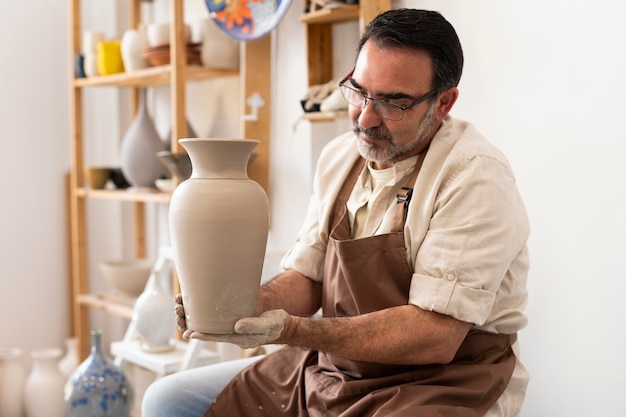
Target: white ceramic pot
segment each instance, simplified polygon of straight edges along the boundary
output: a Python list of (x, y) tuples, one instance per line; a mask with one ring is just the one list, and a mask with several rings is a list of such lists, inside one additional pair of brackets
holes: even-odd
[[(165, 46), (170, 44), (170, 23), (152, 23), (147, 26), (147, 42), (150, 47), (158, 47)], [(191, 40), (191, 27), (185, 23), (185, 43), (189, 43)]]
[(65, 340), (66, 350), (65, 354), (59, 362), (58, 366), (59, 370), (63, 376), (67, 379), (75, 370), (79, 364), (79, 357), (77, 347), (77, 338), (69, 338)]
[(96, 54), (97, 44), (105, 40), (105, 37), (103, 33), (95, 31), (84, 31), (82, 38), (82, 53), (86, 55), (91, 53)]
[(148, 45), (147, 37), (145, 29), (141, 28), (136, 30), (132, 29), (125, 31), (121, 40), (121, 51), (124, 67), (126, 72), (130, 72), (149, 67), (149, 63), (145, 61), (142, 57), (143, 52)]
[(98, 76), (99, 74), (98, 70), (97, 57), (97, 53), (88, 52), (84, 54), (83, 68), (86, 76), (91, 77)]
[(203, 66), (221, 69), (226, 69), (237, 70), (239, 67), (239, 42), (227, 36), (219, 30), (210, 18), (206, 18), (198, 21), (200, 37), (202, 45), (201, 48), (201, 62)]
[(39, 349), (31, 352), (31, 357), (33, 361), (33, 367), (27, 378), (24, 388), (24, 396), (26, 417), (66, 417), (66, 412), (64, 400), (64, 387), (66, 380), (57, 367), (62, 354), (61, 349), (50, 349)]
[(176, 329), (176, 325), (174, 320), (172, 320), (172, 313), (174, 305), (174, 297), (169, 287), (165, 285), (164, 278), (170, 278), (164, 274), (153, 270), (147, 284), (145, 289), (138, 298), (134, 306), (132, 320), (134, 322), (136, 330), (140, 337), (141, 347), (144, 351), (152, 353), (163, 352), (173, 350), (175, 346), (172, 339)]
[(169, 212), (170, 236), (189, 329), (207, 333), (233, 333), (235, 322), (242, 317), (255, 315), (269, 225), (269, 207), (266, 194), (260, 185), (248, 178), (247, 166), (252, 150), (258, 145), (259, 141), (242, 139), (182, 139), (178, 141), (189, 154), (192, 164), (192, 176), (178, 186), (172, 195)]
[(23, 391), (27, 373), (23, 361), (23, 354), (21, 349), (17, 348), (0, 348), (0, 416), (5, 417), (23, 417), (24, 411)]

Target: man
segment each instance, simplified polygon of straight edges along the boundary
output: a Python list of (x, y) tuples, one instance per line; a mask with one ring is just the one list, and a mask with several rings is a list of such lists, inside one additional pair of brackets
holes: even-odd
[(144, 404), (144, 416), (356, 416), (518, 416), (529, 377), (516, 356), (516, 333), (526, 325), (524, 311), (526, 300), (528, 218), (505, 157), (482, 137), (471, 124), (447, 116), (457, 99), (463, 60), (462, 48), (453, 27), (437, 12), (403, 9), (384, 12), (369, 25), (360, 42), (354, 69), (340, 84), (354, 129), (331, 142), (320, 155), (308, 214), (294, 246), (283, 260), (284, 272), (260, 289), (257, 318), (241, 318), (233, 335), (208, 335), (186, 329), (183, 305), (178, 297), (178, 324), (186, 337), (235, 343), (245, 347), (284, 343), (284, 347), (244, 368), (253, 360), (224, 364), (183, 372), (156, 383), (148, 390)]

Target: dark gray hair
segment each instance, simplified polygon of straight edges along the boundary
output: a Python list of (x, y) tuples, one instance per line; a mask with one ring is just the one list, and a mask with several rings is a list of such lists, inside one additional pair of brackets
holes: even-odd
[(457, 86), (461, 78), (463, 63), (463, 51), (455, 29), (440, 13), (434, 11), (411, 9), (397, 9), (384, 12), (377, 16), (366, 28), (357, 48), (357, 57), (366, 41), (371, 41), (380, 47), (389, 48), (407, 48), (426, 51), (431, 55), (433, 71), (432, 89), (444, 89)]

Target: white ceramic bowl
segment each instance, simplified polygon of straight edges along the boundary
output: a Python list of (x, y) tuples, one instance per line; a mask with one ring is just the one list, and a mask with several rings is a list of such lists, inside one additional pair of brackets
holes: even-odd
[[(147, 26), (146, 32), (148, 45), (151, 47), (158, 47), (165, 46), (170, 44), (170, 23), (152, 23)], [(191, 26), (185, 23), (185, 33), (184, 31), (185, 42), (188, 43), (191, 41)]]
[(100, 264), (100, 268), (103, 275), (108, 284), (125, 295), (132, 297), (138, 297), (143, 291), (150, 274), (153, 263), (150, 259), (139, 259), (135, 260), (125, 260), (105, 261)]

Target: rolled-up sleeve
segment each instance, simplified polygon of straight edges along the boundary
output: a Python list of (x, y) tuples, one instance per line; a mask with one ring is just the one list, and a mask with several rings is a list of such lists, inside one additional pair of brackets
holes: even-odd
[(527, 271), (526, 244), (529, 233), (527, 215), (508, 163), (499, 154), (466, 153), (456, 156), (451, 152), (446, 153), (446, 158), (438, 161), (436, 149), (430, 164), (439, 164), (439, 171), (433, 169), (431, 179), (427, 169), (421, 180), (428, 185), (419, 190), (411, 203), (414, 211), (409, 214), (405, 231), (411, 242), (410, 255), (414, 263), (414, 272), (410, 287), (409, 302), (421, 308), (455, 317), (493, 331), (503, 331), (498, 326), (507, 320), (506, 330), (520, 328), (527, 322), (519, 303), (526, 300), (526, 275)]

